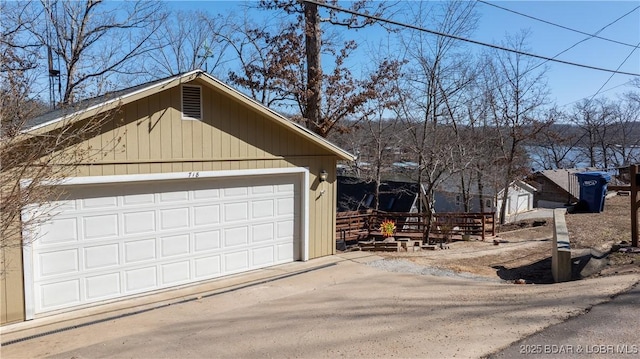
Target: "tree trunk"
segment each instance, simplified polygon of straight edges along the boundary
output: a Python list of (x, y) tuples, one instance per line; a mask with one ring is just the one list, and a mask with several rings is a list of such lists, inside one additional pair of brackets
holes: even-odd
[(320, 110), (322, 81), (322, 72), (320, 56), (321, 42), (321, 35), (320, 24), (317, 5), (310, 3), (304, 3), (305, 27), (305, 38), (307, 65), (307, 102), (304, 115), (307, 128), (323, 137), (327, 135), (326, 131), (322, 125)]
[(499, 223), (502, 225), (506, 223), (506, 214), (507, 206), (508, 192), (510, 185), (510, 181), (508, 177), (506, 178), (505, 184), (503, 188), (502, 201), (501, 209), (500, 210)]
[(481, 171), (478, 171), (477, 176), (478, 195), (479, 205), (479, 209), (481, 213), (485, 212), (484, 198), (484, 194), (483, 177)]

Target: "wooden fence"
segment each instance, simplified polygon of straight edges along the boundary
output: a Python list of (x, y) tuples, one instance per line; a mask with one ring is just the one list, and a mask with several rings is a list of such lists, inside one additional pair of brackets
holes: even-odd
[(388, 212), (367, 210), (369, 211), (338, 212), (336, 219), (336, 237), (338, 241), (342, 241), (346, 243), (383, 237), (379, 229), (381, 221), (390, 220), (396, 223), (395, 238), (403, 238), (420, 239), (425, 243), (431, 243), (446, 240), (462, 239), (466, 236), (480, 237), (483, 241), (487, 236), (495, 236), (496, 231), (495, 220), (495, 212), (483, 213), (433, 213), (431, 220), (431, 227), (427, 237), (429, 215), (422, 213)]

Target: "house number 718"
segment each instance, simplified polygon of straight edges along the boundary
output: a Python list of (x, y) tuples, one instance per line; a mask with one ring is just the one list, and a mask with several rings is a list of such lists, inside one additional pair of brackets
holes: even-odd
[(189, 172), (188, 174), (188, 178), (198, 178), (200, 174), (198, 173), (200, 172)]

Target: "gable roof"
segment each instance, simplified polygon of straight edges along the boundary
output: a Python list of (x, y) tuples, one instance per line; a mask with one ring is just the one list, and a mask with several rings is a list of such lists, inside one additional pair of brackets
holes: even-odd
[(520, 187), (522, 189), (531, 193), (537, 192), (537, 189), (533, 186), (524, 181), (520, 180), (513, 181), (511, 185), (516, 185)]
[(307, 140), (332, 153), (343, 160), (355, 160), (355, 156), (300, 125), (291, 121), (282, 115), (254, 100), (210, 75), (202, 70), (195, 70), (190, 72), (154, 81), (94, 98), (82, 101), (69, 108), (56, 110), (35, 118), (29, 122), (29, 128), (25, 131), (35, 134), (47, 132), (119, 107), (143, 98), (194, 80), (199, 79), (215, 90), (219, 91), (248, 107), (262, 114), (265, 118), (292, 130)]

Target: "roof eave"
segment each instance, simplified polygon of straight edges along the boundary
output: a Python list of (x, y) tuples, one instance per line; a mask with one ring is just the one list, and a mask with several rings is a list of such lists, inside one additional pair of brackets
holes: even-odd
[(200, 78), (246, 105), (265, 114), (271, 119), (298, 133), (317, 145), (331, 152), (342, 160), (354, 161), (356, 157), (352, 154), (342, 149), (300, 125), (289, 120), (280, 114), (254, 100), (210, 75), (202, 70), (194, 70), (187, 73), (170, 78), (166, 80), (111, 99), (72, 113), (37, 125), (26, 130), (24, 134), (35, 135), (51, 131), (71, 123), (95, 116), (103, 112), (115, 109), (139, 99), (193, 80)]
[(58, 128), (69, 123), (69, 121), (74, 122), (79, 121), (122, 106), (132, 102), (141, 97), (145, 97), (166, 89), (171, 88), (185, 82), (191, 81), (197, 77), (199, 70), (195, 70), (190, 72), (170, 78), (166, 80), (137, 90), (91, 106), (87, 108), (79, 110), (67, 115), (62, 116), (32, 127), (24, 131), (26, 133), (35, 134), (47, 132)]

